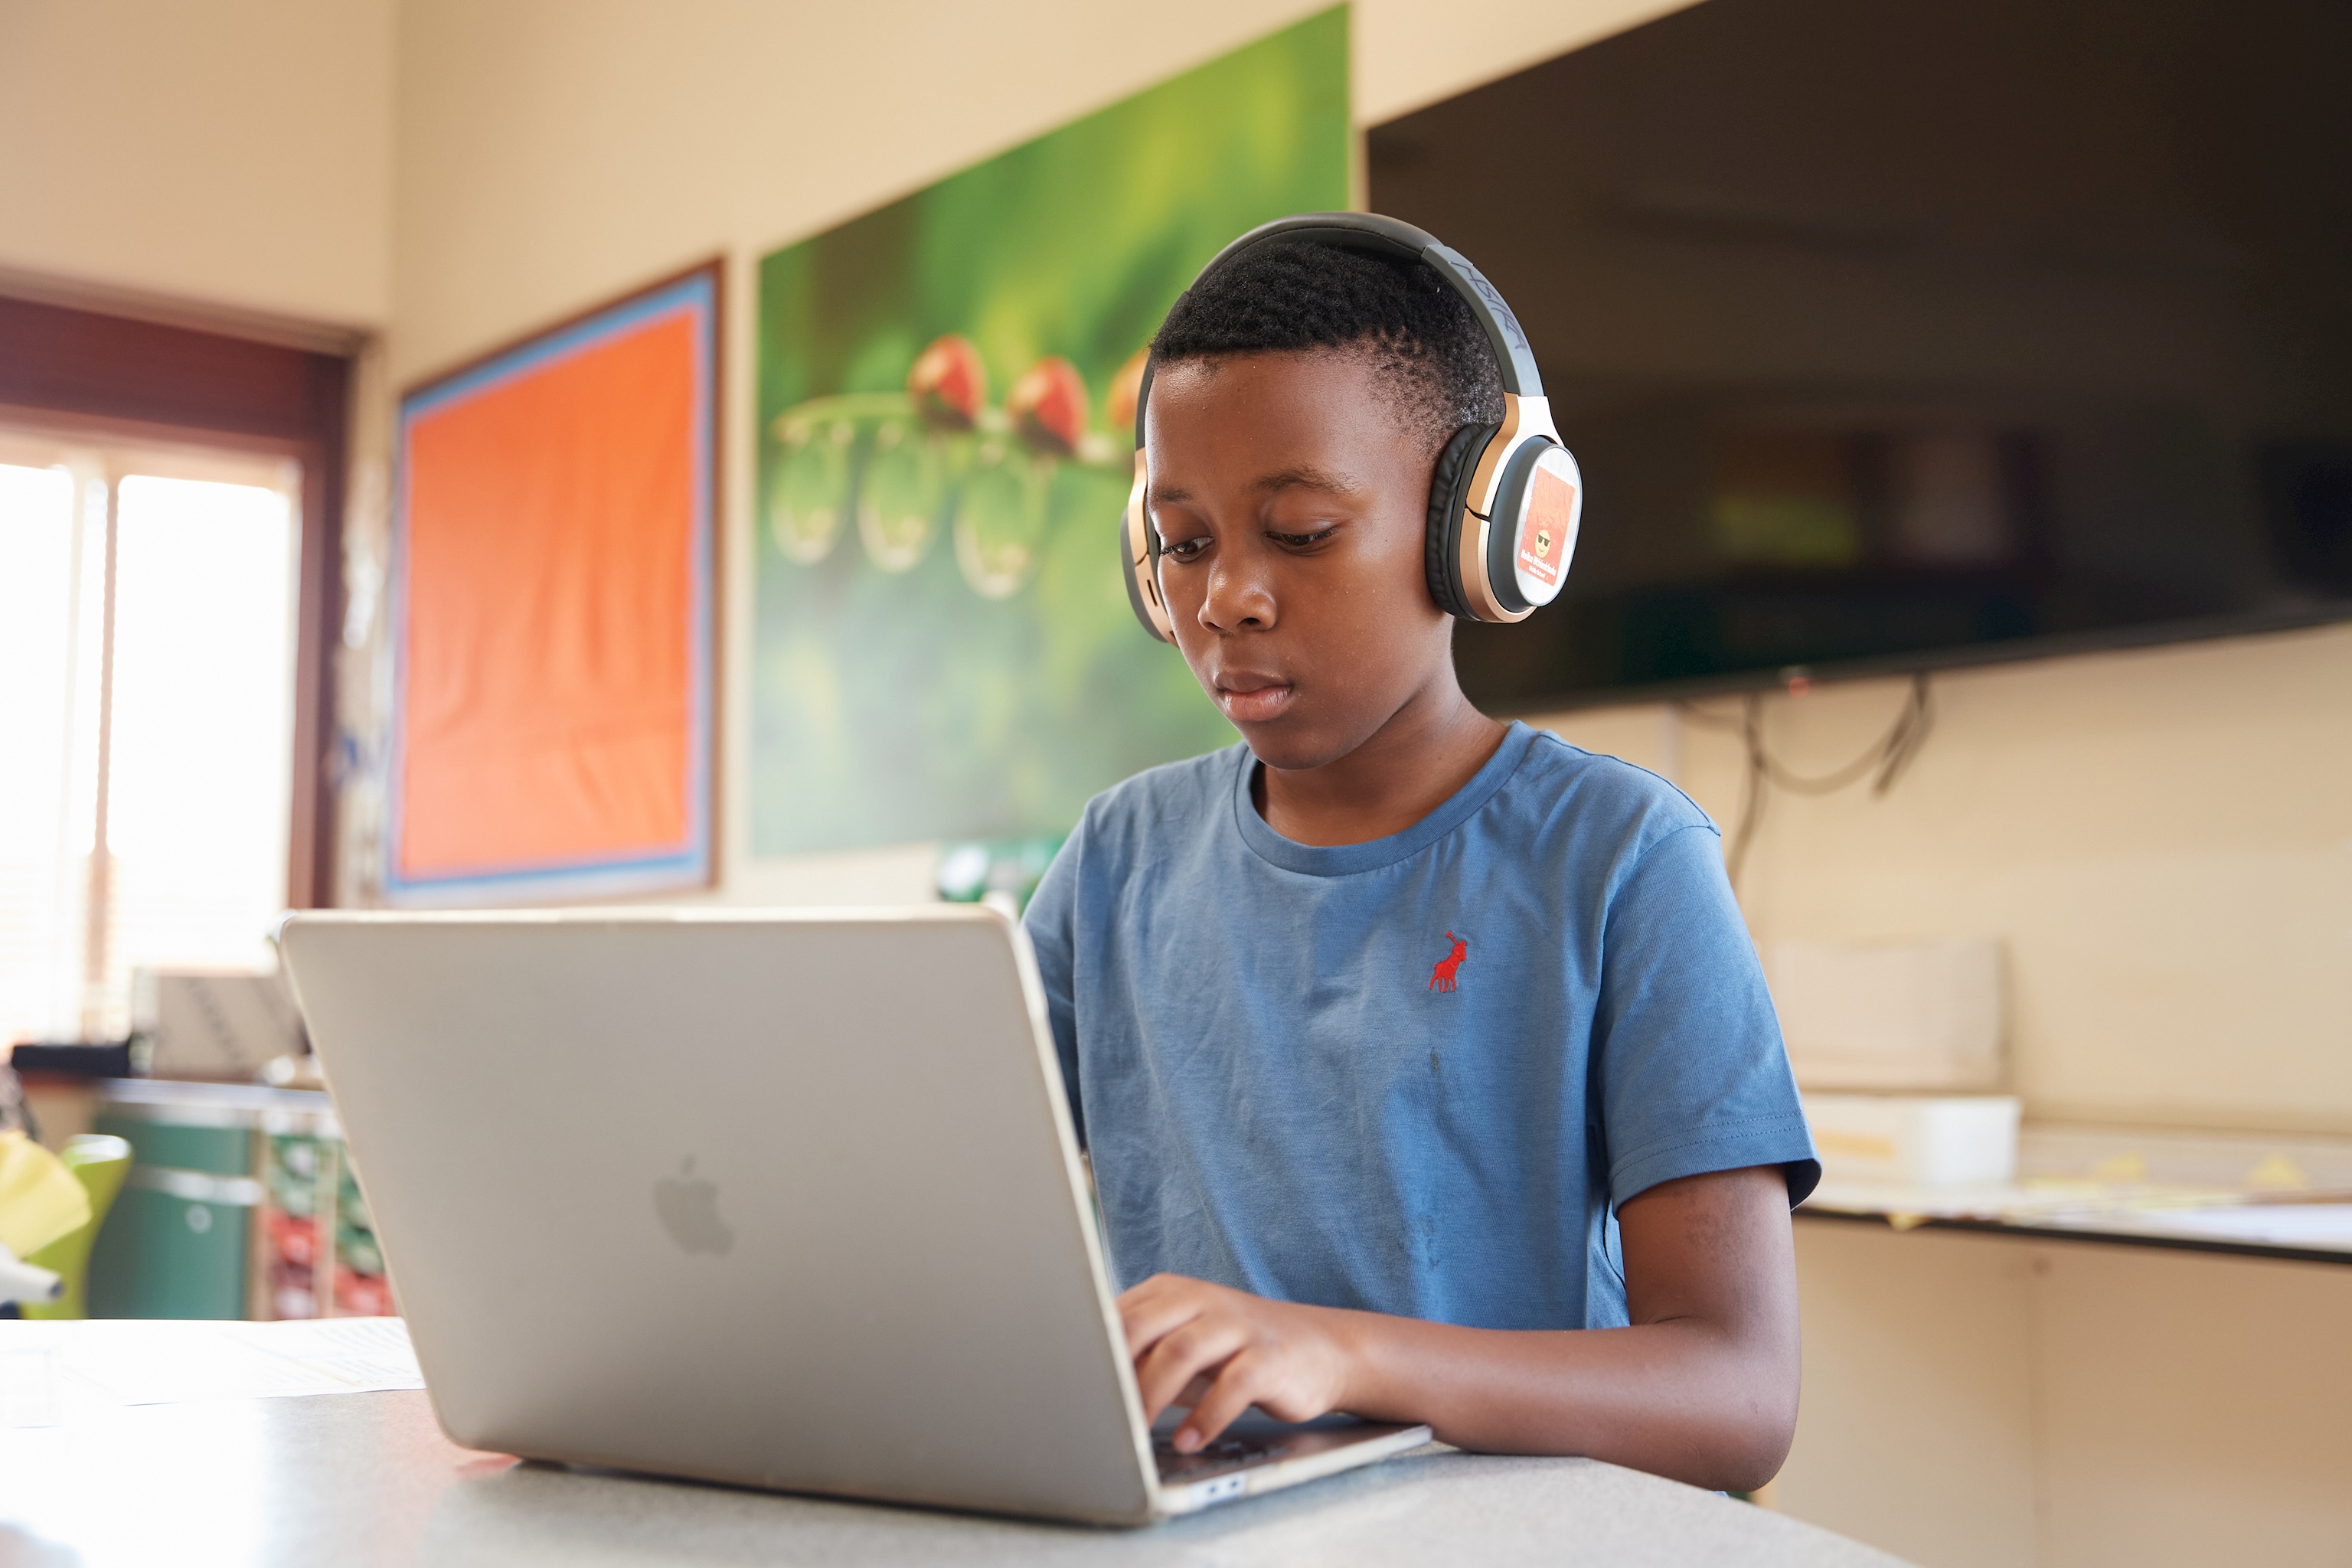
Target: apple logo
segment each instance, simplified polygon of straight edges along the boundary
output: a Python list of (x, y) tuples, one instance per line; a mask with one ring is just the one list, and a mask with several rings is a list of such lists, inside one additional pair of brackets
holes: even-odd
[(694, 1175), (695, 1159), (690, 1155), (683, 1162), (679, 1176), (661, 1178), (655, 1185), (653, 1196), (656, 1215), (671, 1238), (686, 1252), (723, 1255), (730, 1251), (735, 1234), (718, 1214), (716, 1183)]

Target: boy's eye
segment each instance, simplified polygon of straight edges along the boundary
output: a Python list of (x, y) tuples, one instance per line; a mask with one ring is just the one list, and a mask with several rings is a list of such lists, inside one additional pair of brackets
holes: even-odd
[(1336, 527), (1326, 527), (1318, 531), (1304, 532), (1275, 532), (1268, 534), (1274, 541), (1286, 548), (1296, 550), (1311, 548), (1330, 539), (1337, 531)]
[(1196, 559), (1205, 550), (1208, 541), (1204, 538), (1193, 538), (1173, 542), (1163, 542), (1161, 553), (1181, 563), (1188, 563)]

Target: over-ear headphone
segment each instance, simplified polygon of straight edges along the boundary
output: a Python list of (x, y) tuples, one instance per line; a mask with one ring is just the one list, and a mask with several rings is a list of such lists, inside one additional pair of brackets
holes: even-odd
[[(1503, 298), (1467, 259), (1415, 226), (1376, 214), (1323, 213), (1290, 216), (1255, 227), (1226, 247), (1195, 277), (1194, 288), (1243, 251), (1276, 237), (1417, 260), (1432, 267), (1467, 303), (1496, 353), (1506, 395), (1503, 422), (1465, 426), (1451, 437), (1438, 458), (1428, 505), (1424, 565), (1429, 591), (1440, 608), (1458, 617), (1486, 622), (1517, 622), (1558, 596), (1574, 552), (1583, 500), (1580, 469), (1554, 427), (1536, 363), (1523, 331)], [(1135, 480), (1121, 522), (1121, 568), (1133, 611), (1147, 631), (1165, 643), (1176, 640), (1160, 583), (1160, 542), (1145, 511), (1149, 476), (1143, 429), (1153, 366), (1147, 362), (1137, 398)]]

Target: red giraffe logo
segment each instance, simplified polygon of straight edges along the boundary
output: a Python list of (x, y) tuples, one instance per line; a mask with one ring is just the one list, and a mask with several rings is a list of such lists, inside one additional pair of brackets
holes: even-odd
[(1448, 931), (1445, 937), (1454, 943), (1449, 956), (1434, 963), (1429, 989), (1443, 992), (1454, 992), (1456, 988), (1456, 973), (1467, 956), (1466, 942)]

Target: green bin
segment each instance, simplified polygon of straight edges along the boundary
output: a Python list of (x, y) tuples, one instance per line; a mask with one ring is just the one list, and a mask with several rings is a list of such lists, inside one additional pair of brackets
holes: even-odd
[(111, 1085), (94, 1120), (94, 1131), (124, 1138), (132, 1146), (134, 1163), (92, 1250), (89, 1277), (89, 1313), (101, 1318), (239, 1319), (247, 1316), (252, 1226), (265, 1190), (252, 1173), (257, 1108), (240, 1087), (128, 1081)]

